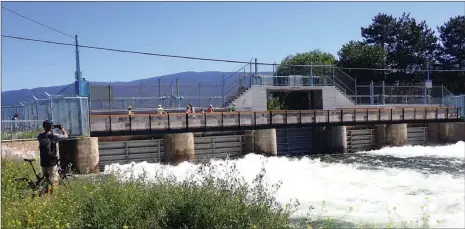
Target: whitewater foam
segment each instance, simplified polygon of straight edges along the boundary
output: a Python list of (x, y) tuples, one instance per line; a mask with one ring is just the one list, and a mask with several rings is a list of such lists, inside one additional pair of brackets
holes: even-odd
[[(247, 182), (251, 182), (260, 171), (263, 165), (266, 170), (265, 180), (271, 184), (282, 181), (281, 187), (275, 195), (279, 202), (286, 203), (295, 198), (301, 203), (296, 216), (306, 213), (311, 205), (315, 208), (314, 212), (319, 212), (321, 208), (321, 201), (326, 200), (327, 215), (336, 218), (346, 215), (344, 219), (353, 222), (371, 222), (384, 224), (390, 221), (388, 212), (396, 206), (396, 211), (402, 220), (419, 220), (422, 215), (421, 206), (425, 204), (426, 197), (430, 200), (426, 210), (431, 216), (430, 223), (431, 227), (465, 227), (464, 190), (465, 183), (463, 174), (455, 175), (446, 173), (434, 174), (424, 174), (414, 169), (402, 168), (390, 168), (380, 167), (375, 170), (359, 169), (364, 165), (356, 162), (348, 164), (323, 162), (319, 159), (275, 157), (266, 158), (255, 154), (249, 154), (243, 158), (230, 161), (214, 160), (210, 161), (215, 169), (212, 174), (217, 177), (221, 177), (226, 174), (221, 168), (234, 163), (239, 172), (236, 176), (242, 176)], [(177, 166), (171, 166), (144, 162), (122, 165), (114, 164), (105, 167), (105, 173), (113, 173), (117, 171), (125, 171), (124, 178), (130, 174), (139, 175), (145, 171), (150, 179), (162, 172), (162, 176), (174, 175), (179, 180), (184, 180), (191, 174), (196, 172), (198, 165), (185, 162)], [(365, 152), (375, 155), (389, 155), (397, 157), (445, 157), (455, 160), (459, 158), (463, 159), (464, 143), (459, 141), (457, 144), (437, 147), (428, 147), (416, 146), (393, 148), (386, 148), (376, 151)], [(353, 211), (347, 215), (349, 207), (353, 207)], [(394, 216), (394, 221), (400, 221)], [(461, 160), (462, 166), (465, 161)]]
[(380, 150), (376, 150), (360, 152), (361, 153), (369, 153), (373, 155), (388, 155), (397, 157), (401, 158), (416, 157), (424, 156), (425, 157), (435, 157), (450, 158), (454, 158), (465, 159), (465, 142), (460, 141), (454, 144), (443, 146), (414, 146), (392, 147), (393, 148), (387, 147)]

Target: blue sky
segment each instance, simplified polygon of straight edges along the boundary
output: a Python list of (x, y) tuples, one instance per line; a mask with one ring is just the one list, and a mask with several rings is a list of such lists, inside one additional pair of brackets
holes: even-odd
[[(2, 2), (3, 6), (69, 34), (78, 34), (80, 44), (87, 45), (168, 54), (248, 61), (254, 56), (260, 62), (280, 62), (285, 56), (314, 49), (320, 49), (336, 55), (341, 46), (351, 40), (361, 40), (360, 27), (369, 25), (373, 16), (380, 12), (399, 16), (404, 12), (408, 12), (418, 20), (426, 20), (429, 26), (435, 28), (445, 22), (451, 17), (464, 14), (464, 2), (375, 2), (371, 3), (359, 2), (216, 2), (187, 3), (165, 2)], [(73, 47), (61, 46), (2, 38), (2, 91), (58, 85), (70, 84), (74, 81), (75, 59)], [(240, 68), (242, 64), (221, 63), (126, 54), (86, 49), (81, 49), (81, 70), (85, 78), (91, 81), (127, 81), (186, 71), (234, 71)], [(40, 26), (2, 9), (2, 34), (71, 43), (72, 39)]]

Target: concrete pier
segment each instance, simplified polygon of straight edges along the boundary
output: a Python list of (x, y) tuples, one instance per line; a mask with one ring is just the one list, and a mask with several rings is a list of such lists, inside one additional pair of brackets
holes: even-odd
[(264, 129), (262, 130), (251, 130), (245, 131), (245, 135), (244, 154), (252, 153), (259, 154), (267, 156), (277, 156), (277, 146), (276, 129)]
[(428, 123), (427, 126), (428, 138), (428, 142), (434, 144), (439, 144), (454, 143), (460, 141), (465, 141), (465, 122), (457, 122), (455, 123)]
[(164, 162), (171, 164), (177, 164), (181, 163), (185, 161), (192, 161), (195, 159), (194, 138), (194, 133), (179, 133), (177, 134), (164, 134)]
[(71, 169), (76, 171), (81, 174), (92, 173), (99, 173), (99, 146), (97, 137), (79, 137), (75, 139), (69, 139), (59, 142), (59, 151), (62, 168), (66, 169), (71, 162)]
[(408, 124), (405, 123), (401, 124), (390, 124), (386, 125), (385, 132), (385, 145), (388, 146), (394, 147), (403, 146), (407, 145), (408, 141), (407, 129), (407, 125)]

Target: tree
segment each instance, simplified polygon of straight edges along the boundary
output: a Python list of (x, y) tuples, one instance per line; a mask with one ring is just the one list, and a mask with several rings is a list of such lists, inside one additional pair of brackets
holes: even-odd
[(438, 46), (438, 40), (433, 31), (427, 25), (425, 21), (418, 22), (408, 14), (404, 13), (400, 18), (395, 18), (390, 15), (383, 14), (379, 14), (372, 19), (372, 24), (365, 28), (361, 28), (362, 37), (364, 38), (364, 43), (368, 44), (379, 45), (384, 48), (387, 52), (386, 68), (401, 69), (405, 69), (405, 71), (397, 72), (393, 72), (388, 75), (388, 82), (403, 81), (409, 83), (415, 81), (416, 84), (425, 79), (424, 73), (418, 70), (426, 68), (427, 58), (431, 63), (435, 62), (434, 54)]
[[(438, 64), (438, 69), (445, 70), (465, 70), (465, 16), (457, 16), (452, 18), (451, 18), (443, 25), (438, 28), (441, 45), (437, 54)], [(465, 72), (441, 72), (437, 78), (437, 82), (443, 84), (453, 92), (458, 93), (465, 93)]]
[(363, 41), (364, 44), (369, 44), (378, 45), (382, 47), (386, 50), (389, 55), (387, 55), (386, 61), (383, 66), (385, 69), (389, 66), (393, 66), (395, 63), (392, 53), (395, 51), (396, 38), (398, 27), (397, 19), (391, 15), (383, 14), (380, 13), (372, 19), (372, 24), (367, 27), (361, 27), (361, 34), (364, 40)]
[[(344, 68), (373, 68), (380, 69), (384, 68), (384, 62), (387, 54), (383, 46), (379, 45), (371, 45), (356, 41), (351, 41), (346, 44), (338, 51), (338, 55), (339, 59), (337, 65)], [(356, 69), (352, 70), (350, 69), (346, 71), (350, 75), (357, 78), (357, 82), (361, 84), (368, 84), (372, 80), (378, 82), (384, 80), (384, 72), (379, 71), (375, 71), (359, 70)]]
[[(277, 75), (280, 76), (298, 75), (307, 76), (329, 76), (332, 74), (330, 65), (333, 65), (335, 62), (335, 58), (332, 54), (320, 51), (321, 50), (313, 50), (303, 53), (298, 53), (294, 56), (290, 55), (285, 58), (277, 68)], [(283, 85), (288, 85), (288, 78), (280, 77), (275, 80), (274, 84)], [(301, 66), (291, 66), (294, 65), (309, 65), (305, 67)], [(308, 67), (311, 65), (316, 65), (318, 66)]]
[(465, 68), (465, 16), (456, 16), (458, 17), (451, 18), (443, 25), (437, 28), (440, 34), (439, 37), (441, 42), (440, 53), (440, 59), (442, 63), (448, 67), (455, 69), (461, 69)]

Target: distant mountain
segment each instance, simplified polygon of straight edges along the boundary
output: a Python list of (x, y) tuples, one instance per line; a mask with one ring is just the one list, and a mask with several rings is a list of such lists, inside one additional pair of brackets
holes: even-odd
[[(173, 93), (176, 93), (175, 85), (176, 79), (179, 79), (180, 91), (180, 96), (199, 96), (198, 86), (200, 81), (202, 86), (200, 92), (200, 96), (220, 96), (223, 90), (222, 86), (222, 76), (226, 77), (224, 90), (225, 94), (229, 94), (234, 91), (238, 84), (239, 75), (243, 76), (244, 72), (233, 73), (235, 72), (226, 72), (211, 71), (207, 72), (185, 72), (142, 79), (126, 82), (111, 82), (113, 89), (113, 97), (153, 97), (158, 96), (158, 79), (161, 79), (162, 89), (162, 95), (171, 95), (170, 86), (171, 82), (173, 85)], [(2, 106), (11, 105), (17, 105), (22, 101), (32, 101), (34, 96), (38, 98), (44, 98), (46, 92), (52, 95), (57, 94), (72, 95), (74, 91), (74, 86), (66, 85), (43, 87), (30, 89), (14, 90), (2, 92)], [(109, 85), (109, 82), (91, 82), (92, 85)], [(270, 74), (268, 73), (259, 73), (262, 74)]]

